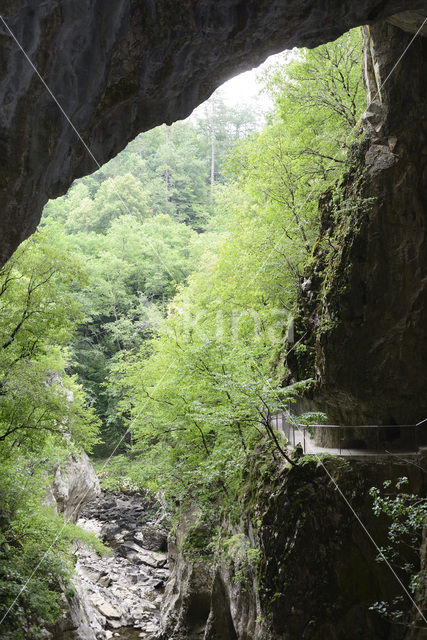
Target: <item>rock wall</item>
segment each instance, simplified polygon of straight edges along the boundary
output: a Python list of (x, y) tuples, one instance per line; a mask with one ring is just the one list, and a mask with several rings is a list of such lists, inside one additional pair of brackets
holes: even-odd
[(184, 511), (181, 515), (179, 525), (169, 537), (168, 546), (169, 565), (171, 570), (171, 578), (166, 587), (165, 597), (162, 607), (162, 640), (178, 638), (189, 640), (195, 640), (203, 637), (211, 606), (211, 595), (214, 576), (214, 569), (209, 559), (202, 555), (194, 555), (183, 552), (185, 542), (190, 532), (195, 530), (201, 534), (202, 540), (207, 538), (208, 532), (199, 526), (200, 511), (194, 507)]
[[(295, 340), (302, 339), (300, 348), (289, 355), (286, 361), (293, 379), (314, 377), (318, 383), (312, 403), (327, 413), (332, 424), (413, 424), (427, 417), (427, 399), (424, 382), (427, 372), (427, 159), (425, 151), (427, 140), (427, 84), (424, 79), (427, 60), (427, 38), (418, 36), (400, 61), (401, 57), (413, 36), (384, 22), (365, 31), (365, 73), (369, 102), (363, 123), (364, 139), (355, 146), (348, 171), (334, 193), (326, 193), (321, 203), (321, 232), (313, 253), (313, 260), (302, 281), (298, 316), (295, 321)], [(335, 205), (337, 193), (342, 195), (339, 207)]]
[[(185, 117), (226, 79), (263, 61), (269, 54), (295, 46), (313, 46), (335, 38), (351, 27), (372, 22), (409, 9), (425, 9), (425, 0), (334, 0), (327, 2), (288, 0), (122, 0), (106, 3), (102, 0), (6, 0), (2, 5), (2, 21), (0, 25), (0, 93), (3, 99), (0, 114), (0, 155), (2, 162), (0, 173), (0, 265), (6, 260), (21, 241), (34, 231), (46, 200), (63, 194), (74, 179), (92, 172), (116, 154), (141, 131)], [(32, 64), (36, 67), (50, 91), (37, 76)], [(89, 154), (82, 141), (91, 149)]]
[(47, 503), (55, 508), (63, 514), (66, 519), (72, 522), (76, 522), (83, 507), (99, 495), (101, 491), (99, 481), (86, 453), (82, 452), (80, 454), (71, 456), (65, 462), (57, 466), (53, 471), (53, 478), (47, 499)]
[[(255, 466), (248, 474), (246, 491), (242, 498), (242, 521), (225, 527), (223, 540), (233, 535), (248, 551), (210, 559), (188, 555), (182, 542), (190, 523), (185, 517), (177, 531), (176, 546), (172, 548), (172, 579), (167, 589), (163, 618), (163, 640), (340, 640), (400, 640), (407, 632), (403, 625), (391, 625), (368, 609), (375, 601), (392, 598), (402, 591), (389, 569), (375, 561), (375, 548), (320, 464), (312, 461), (299, 468), (262, 470)], [(373, 461), (332, 459), (325, 463), (338, 485), (378, 544), (384, 544), (386, 528), (384, 522), (374, 516), (368, 491), (371, 486), (381, 486), (383, 480), (409, 476), (412, 489), (424, 496), (426, 487), (426, 458), (420, 455), (414, 464), (384, 458)], [(411, 606), (408, 600), (404, 605), (409, 611)], [(193, 613), (198, 610), (198, 621)]]

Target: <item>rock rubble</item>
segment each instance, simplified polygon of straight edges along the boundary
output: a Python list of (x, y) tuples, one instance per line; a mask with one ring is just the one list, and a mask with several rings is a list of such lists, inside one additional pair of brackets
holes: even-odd
[(76, 568), (80, 590), (89, 604), (91, 612), (90, 626), (99, 640), (114, 638), (155, 638), (159, 631), (160, 613), (164, 587), (169, 575), (167, 560), (167, 533), (160, 522), (161, 514), (156, 513), (155, 506), (140, 494), (130, 495), (103, 493), (98, 498), (87, 505), (79, 521), (80, 526), (97, 535), (113, 549), (111, 555), (101, 557), (94, 551), (83, 545), (78, 547)]

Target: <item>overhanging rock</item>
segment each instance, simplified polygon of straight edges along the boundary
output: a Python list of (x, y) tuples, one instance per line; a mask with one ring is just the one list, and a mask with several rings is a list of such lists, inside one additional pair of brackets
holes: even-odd
[[(226, 79), (263, 61), (269, 54), (296, 46), (314, 46), (337, 37), (351, 27), (385, 18), (402, 11), (425, 8), (425, 0), (333, 0), (327, 2), (291, 0), (117, 0), (110, 2), (104, 0), (5, 0), (3, 4), (3, 21), (0, 25), (0, 94), (3, 100), (0, 115), (0, 264), (5, 261), (21, 241), (34, 231), (46, 200), (64, 193), (74, 179), (92, 172), (116, 154), (141, 131), (185, 117)], [(80, 135), (80, 139), (28, 61), (34, 64)], [(82, 141), (86, 143), (93, 155), (89, 154)]]

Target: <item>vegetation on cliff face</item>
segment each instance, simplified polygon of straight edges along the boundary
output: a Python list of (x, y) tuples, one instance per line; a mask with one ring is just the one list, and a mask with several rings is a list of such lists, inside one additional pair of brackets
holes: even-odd
[(55, 246), (51, 235), (42, 232), (25, 242), (0, 272), (0, 565), (0, 624), (3, 638), (25, 639), (32, 640), (40, 637), (40, 626), (55, 619), (61, 611), (60, 605), (61, 593), (68, 581), (72, 564), (71, 541), (78, 538), (88, 539), (79, 529), (66, 523), (45, 505), (50, 469), (69, 455), (84, 447), (89, 451), (97, 439), (99, 421), (93, 409), (86, 406), (83, 392), (74, 375), (69, 374), (70, 355), (67, 347), (82, 313), (71, 288), (86, 279), (78, 262)]
[[(375, 487), (370, 488), (370, 494), (373, 498), (373, 509), (376, 516), (381, 517), (388, 522), (388, 529), (387, 542), (380, 550), (376, 559), (381, 564), (388, 562), (401, 574), (408, 585), (408, 590), (418, 602), (421, 609), (425, 598), (425, 587), (427, 579), (427, 570), (425, 566), (420, 567), (420, 547), (422, 534), (425, 529), (427, 520), (427, 499), (418, 492), (413, 492), (408, 477), (404, 476), (394, 480), (385, 480), (381, 488)], [(383, 600), (373, 603), (371, 608), (386, 618), (400, 624), (408, 624), (407, 607), (407, 599), (404, 593), (400, 593), (392, 599), (387, 601)], [(408, 626), (420, 624), (420, 609), (415, 613), (415, 617)]]

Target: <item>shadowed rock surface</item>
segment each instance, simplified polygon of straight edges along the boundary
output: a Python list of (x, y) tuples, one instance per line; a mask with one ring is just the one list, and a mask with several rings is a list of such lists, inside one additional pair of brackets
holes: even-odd
[[(21, 241), (34, 231), (46, 200), (64, 193), (74, 179), (92, 172), (116, 154), (141, 131), (185, 117), (226, 79), (263, 61), (269, 54), (296, 46), (313, 46), (334, 39), (351, 27), (385, 18), (404, 10), (425, 8), (425, 0), (336, 0), (329, 2), (290, 0), (160, 0), (119, 0), (107, 3), (101, 0), (9, 0), (2, 5), (4, 23), (0, 23), (0, 93), (2, 97), (0, 116), (0, 211), (0, 264), (6, 260)], [(22, 46), (92, 152), (92, 158), (24, 55), (8, 28)], [(413, 23), (406, 16), (405, 25)]]
[(101, 491), (99, 481), (86, 453), (82, 452), (78, 455), (70, 456), (65, 463), (56, 467), (53, 471), (53, 477), (52, 482), (46, 502), (49, 506), (53, 506), (64, 515), (66, 519), (72, 522), (76, 522), (84, 505), (88, 502), (92, 501)]
[[(321, 231), (301, 288), (299, 315), (295, 322), (295, 340), (301, 338), (306, 347), (305, 354), (290, 353), (286, 360), (294, 378), (315, 377), (317, 384), (313, 403), (328, 414), (329, 422), (337, 424), (382, 424), (391, 425), (414, 424), (427, 417), (427, 397), (425, 391), (427, 368), (427, 116), (427, 85), (426, 80), (427, 38), (420, 36), (412, 43), (402, 59), (398, 61), (414, 36), (386, 23), (381, 23), (366, 30), (365, 60), (368, 106), (363, 123), (365, 138), (355, 146), (351, 167), (339, 186), (342, 199), (339, 212), (334, 204), (332, 189), (321, 201)], [(425, 425), (421, 436), (424, 441), (427, 435)]]
[[(311, 459), (302, 467), (263, 472), (255, 463), (248, 472), (246, 489), (241, 502), (242, 517), (239, 523), (225, 524), (221, 533), (221, 543), (236, 535), (252, 554), (229, 552), (206, 558), (186, 550), (185, 538), (194, 526), (194, 516), (183, 513), (180, 523), (171, 536), (169, 550), (171, 573), (162, 608), (162, 633), (158, 640), (376, 640), (424, 640), (423, 630), (408, 633), (405, 625), (391, 624), (369, 609), (374, 601), (391, 599), (400, 593), (400, 587), (387, 566), (375, 561), (375, 548), (320, 464)], [(376, 460), (374, 464), (361, 460), (344, 461), (336, 458), (325, 462), (326, 467), (377, 543), (384, 544), (387, 529), (385, 521), (373, 515), (371, 498), (367, 492), (371, 486), (381, 487), (384, 480), (407, 475), (412, 490), (425, 494), (426, 451), (407, 463), (391, 457)], [(403, 611), (410, 611), (409, 599), (402, 604)], [(425, 545), (420, 560), (425, 563)]]

